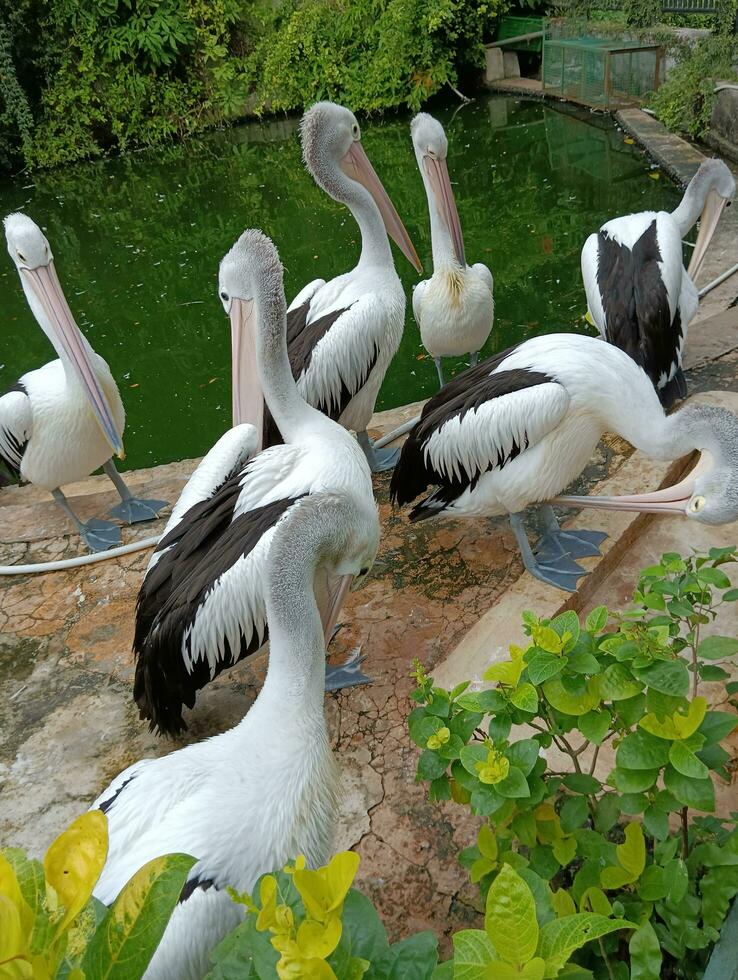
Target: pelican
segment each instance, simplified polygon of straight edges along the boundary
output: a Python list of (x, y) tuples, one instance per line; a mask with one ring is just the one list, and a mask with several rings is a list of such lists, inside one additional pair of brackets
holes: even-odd
[[(662, 403), (668, 409), (677, 399), (686, 397), (686, 383), (681, 367), (688, 326), (698, 310), (698, 294), (694, 283), (724, 207), (735, 193), (735, 182), (728, 167), (719, 159), (706, 159), (690, 182), (679, 206), (672, 212), (642, 212), (612, 219), (588, 238), (582, 250), (581, 265), (588, 306), (588, 316), (606, 341), (622, 349), (643, 367), (657, 389)], [(682, 241), (699, 217), (701, 222), (698, 237), (688, 269), (683, 268)]]
[(596, 338), (566, 334), (553, 334), (529, 339), (459, 374), (425, 404), (420, 420), (409, 435), (392, 478), (390, 491), (393, 501), (403, 506), (434, 487), (410, 512), (411, 521), (444, 515), (451, 517), (479, 517), (508, 514), (526, 569), (543, 581), (572, 592), (584, 569), (572, 559), (597, 554), (606, 535), (599, 531), (561, 531), (549, 503), (540, 508), (546, 532), (533, 550), (523, 527), (523, 510), (530, 505), (555, 499), (583, 471), (604, 431), (615, 432), (653, 459), (676, 459), (698, 449), (704, 455), (687, 481), (670, 490), (622, 498), (561, 497), (559, 503), (661, 512), (676, 512), (699, 522), (721, 524), (738, 519), (738, 417), (725, 410), (691, 405), (667, 417), (646, 373), (623, 351)]
[[(283, 270), (274, 244), (259, 231), (246, 230), (220, 264), (219, 295), (231, 322), (236, 361), (245, 349), (256, 353), (245, 357), (235, 400), (241, 413), (266, 403), (286, 442), (257, 453), (261, 428), (243, 422), (220, 439), (190, 479), (151, 560), (138, 596), (134, 641), (136, 660), (134, 695), (143, 717), (162, 732), (175, 733), (185, 727), (181, 706), (194, 706), (197, 691), (223, 670), (262, 647), (267, 638), (265, 571), (275, 528), (308, 494), (327, 492), (343, 493), (354, 501), (357, 518), (354, 532), (363, 545), (339, 563), (327, 566), (318, 588), (327, 641), (353, 578), (366, 575), (378, 550), (379, 526), (368, 463), (356, 440), (341, 426), (303, 401), (292, 377), (287, 351)], [(365, 681), (354, 661), (326, 671), (326, 686), (331, 689)]]
[[(360, 258), (354, 269), (329, 281), (317, 279), (304, 286), (288, 308), (287, 329), (290, 364), (300, 392), (307, 402), (354, 431), (374, 473), (392, 468), (400, 450), (375, 450), (366, 432), (384, 376), (402, 338), (406, 298), (394, 265), (388, 234), (419, 273), (423, 270), (411, 240), (362, 146), (360, 127), (350, 110), (330, 102), (318, 102), (306, 112), (300, 124), (304, 163), (318, 185), (333, 199), (347, 206), (359, 226), (362, 244)], [(279, 440), (279, 433), (269, 417), (265, 427), (266, 446)]]
[(318, 580), (338, 567), (352, 567), (364, 560), (363, 515), (348, 495), (320, 493), (300, 498), (279, 523), (264, 567), (266, 608), (271, 634), (268, 669), (263, 688), (243, 720), (234, 729), (159, 758), (139, 761), (120, 774), (92, 805), (106, 812), (109, 826), (109, 850), (106, 864), (94, 890), (95, 897), (109, 906), (132, 875), (150, 860), (176, 851), (198, 858), (144, 978), (150, 980), (199, 980), (209, 971), (209, 952), (241, 920), (243, 907), (233, 903), (226, 888), (250, 892), (259, 877), (303, 853), (310, 867), (320, 867), (330, 858), (338, 795), (337, 767), (328, 742), (323, 704), (325, 643), (314, 591)]
[(444, 385), (442, 357), (456, 357), (469, 353), (472, 367), (477, 363), (479, 351), (488, 338), (492, 328), (494, 313), (492, 272), (481, 262), (469, 267), (466, 262), (461, 227), (447, 167), (448, 140), (441, 124), (429, 114), (419, 112), (411, 122), (411, 133), (415, 154), (427, 196), (430, 217), (433, 260), (433, 276), (414, 286), (412, 301), (413, 311), (424, 347), (434, 359), (440, 386)]
[(106, 361), (95, 352), (77, 326), (60, 285), (50, 245), (40, 228), (26, 214), (14, 213), (4, 219), (8, 251), (15, 264), (31, 311), (58, 354), (58, 359), (23, 375), (0, 399), (0, 459), (13, 480), (21, 479), (50, 491), (92, 551), (102, 551), (120, 543), (120, 526), (97, 518), (84, 523), (75, 515), (60, 487), (84, 478), (102, 465), (122, 499), (109, 513), (128, 524), (153, 519), (167, 502), (156, 500), (141, 500), (133, 497), (113, 464), (111, 453), (124, 458), (122, 438), (125, 416), (119, 392)]

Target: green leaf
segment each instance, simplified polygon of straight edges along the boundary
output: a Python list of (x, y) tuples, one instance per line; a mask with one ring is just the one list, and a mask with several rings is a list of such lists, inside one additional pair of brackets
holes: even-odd
[(521, 710), (531, 713), (537, 712), (538, 708), (538, 695), (535, 688), (532, 684), (525, 682), (517, 687), (510, 697), (511, 702)]
[(629, 942), (630, 964), (630, 980), (660, 980), (661, 975), (662, 955), (659, 940), (653, 927), (650, 922), (646, 922), (631, 935)]
[(664, 772), (664, 785), (673, 795), (676, 799), (684, 805), (699, 810), (707, 812), (714, 812), (715, 806), (715, 798), (714, 787), (710, 778), (696, 779), (688, 777), (679, 772), (671, 766), (667, 766)]
[(556, 677), (543, 685), (543, 692), (548, 702), (557, 710), (566, 715), (581, 715), (598, 706), (600, 699), (594, 688), (587, 688), (582, 694), (573, 694), (565, 689), (560, 678)]
[(526, 963), (535, 955), (538, 944), (539, 930), (535, 912), (535, 902), (531, 890), (519, 875), (508, 865), (504, 865), (488, 892), (486, 906), (485, 929), (500, 958), (511, 964)]
[(702, 779), (708, 777), (709, 773), (708, 767), (688, 748), (684, 741), (674, 741), (671, 745), (669, 752), (669, 760), (672, 766), (680, 773), (685, 776), (693, 778)]
[(738, 891), (738, 866), (712, 868), (705, 874), (700, 883), (700, 889), (702, 896), (702, 907), (703, 921), (705, 926), (720, 930), (727, 915), (730, 903)]
[(454, 958), (454, 980), (484, 980), (488, 977), (487, 966), (497, 959), (496, 951), (487, 933), (481, 930), (470, 930), (457, 931), (453, 936)]
[(575, 836), (558, 838), (553, 844), (552, 849), (553, 854), (560, 866), (565, 867), (573, 860), (577, 852), (577, 842)]
[(618, 796), (614, 793), (605, 793), (599, 800), (596, 807), (595, 816), (595, 829), (601, 834), (607, 833), (617, 822), (620, 813), (620, 809)]
[(612, 720), (610, 713), (605, 709), (598, 711), (591, 711), (579, 716), (577, 724), (582, 734), (587, 740), (596, 744), (601, 744), (610, 727)]
[(678, 906), (681, 902), (686, 894), (689, 882), (687, 868), (685, 862), (678, 858), (674, 858), (664, 865), (664, 882), (666, 887), (666, 891), (669, 901), (672, 906)]
[(143, 975), (160, 941), (195, 859), (185, 854), (171, 854), (153, 860), (142, 867), (124, 887), (96, 932), (86, 950), (81, 965), (85, 974), (98, 980), (129, 980)]
[(533, 655), (528, 663), (528, 677), (533, 684), (539, 685), (552, 678), (565, 669), (566, 661), (563, 657), (543, 651), (538, 651)]
[(645, 866), (645, 843), (641, 825), (634, 822), (628, 824), (625, 829), (625, 842), (616, 847), (617, 858), (621, 866), (632, 876), (631, 880), (636, 880), (641, 874)]
[(652, 864), (646, 868), (640, 878), (638, 885), (638, 895), (643, 901), (650, 902), (654, 902), (662, 899), (666, 896), (668, 892), (665, 881), (664, 873), (664, 869), (656, 864)]
[(350, 948), (351, 956), (361, 958), (372, 962), (389, 947), (385, 928), (372, 902), (362, 893), (352, 887), (344, 901), (342, 917), (343, 930), (350, 938)]
[(705, 742), (706, 746), (722, 741), (725, 738), (738, 726), (738, 718), (735, 714), (721, 711), (708, 711), (703, 721), (698, 730), (699, 733), (705, 737)]
[(547, 652), (554, 654), (559, 654), (562, 648), (561, 636), (551, 627), (539, 626), (533, 631), (532, 636), (536, 646)]
[(600, 781), (593, 776), (583, 773), (571, 773), (564, 777), (563, 782), (564, 786), (576, 793), (587, 794), (596, 794), (602, 789)]
[(597, 606), (588, 615), (585, 622), (585, 628), (588, 632), (595, 633), (601, 632), (607, 624), (608, 618), (608, 610), (606, 606)]
[(536, 958), (529, 961), (521, 968), (516, 965), (509, 964), (498, 960), (491, 962), (485, 974), (485, 979), (492, 977), (496, 980), (543, 980), (546, 965), (544, 959)]
[(611, 775), (611, 782), (613, 779), (617, 789), (622, 793), (630, 794), (643, 792), (651, 787), (655, 783), (660, 771), (659, 769), (647, 770), (632, 770), (623, 768), (618, 765)]
[(420, 779), (432, 781), (443, 775), (446, 771), (448, 764), (447, 760), (443, 759), (434, 751), (426, 748), (421, 754), (418, 761), (417, 774)]
[(521, 770), (525, 776), (528, 776), (534, 767), (539, 757), (540, 749), (539, 743), (533, 739), (523, 739), (514, 743), (506, 750), (505, 754), (511, 765)]
[(632, 673), (624, 664), (616, 663), (608, 667), (600, 677), (600, 693), (603, 700), (617, 701), (624, 700), (635, 696), (641, 692), (643, 685), (635, 679)]
[(511, 765), (508, 775), (501, 782), (494, 784), (494, 788), (501, 797), (508, 798), (524, 798), (530, 796), (530, 789), (524, 775), (520, 769)]
[(697, 654), (700, 659), (711, 660), (721, 660), (734, 656), (738, 651), (738, 639), (726, 636), (714, 635), (707, 637), (700, 642), (697, 649)]
[(589, 812), (586, 797), (580, 796), (573, 796), (566, 799), (561, 808), (560, 815), (562, 829), (565, 833), (569, 833), (577, 829), (583, 825), (589, 816)]
[(617, 765), (626, 769), (655, 769), (660, 768), (667, 764), (670, 744), (667, 740), (661, 739), (642, 730), (637, 730), (627, 736), (617, 748)]
[(370, 969), (365, 975), (366, 980), (419, 980), (427, 980), (436, 966), (438, 961), (437, 938), (431, 931), (424, 931), (410, 936), (394, 944), (372, 961)]
[(725, 680), (730, 677), (730, 673), (719, 666), (715, 665), (702, 665), (700, 668), (700, 677), (702, 681), (709, 682), (719, 682)]
[(488, 689), (483, 691), (473, 692), (466, 692), (457, 699), (456, 704), (463, 709), (476, 713), (493, 713), (501, 710), (505, 708), (507, 703), (503, 694), (498, 689)]
[(644, 825), (649, 833), (658, 840), (663, 840), (669, 835), (669, 824), (667, 814), (650, 805), (645, 811), (643, 817)]
[(572, 610), (568, 610), (556, 616), (551, 622), (550, 626), (561, 638), (567, 633), (569, 633), (574, 642), (578, 640), (580, 633), (580, 626), (578, 614)]
[(717, 568), (703, 567), (697, 571), (697, 580), (702, 584), (713, 585), (721, 589), (726, 589), (730, 588), (731, 584), (730, 580), (726, 574), (721, 570)]
[(660, 661), (639, 670), (639, 676), (649, 687), (668, 695), (685, 697), (689, 691), (689, 674), (686, 664), (681, 660), (673, 660), (671, 661)]
[(633, 924), (623, 919), (613, 919), (594, 913), (585, 912), (554, 920), (541, 927), (538, 955), (546, 960), (546, 977), (557, 977), (557, 971), (562, 969), (575, 951), (591, 941), (621, 929), (634, 929)]

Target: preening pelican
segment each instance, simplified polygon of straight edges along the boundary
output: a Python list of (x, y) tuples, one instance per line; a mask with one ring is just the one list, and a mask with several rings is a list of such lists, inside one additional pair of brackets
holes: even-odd
[(60, 487), (86, 477), (101, 465), (114, 484), (122, 501), (108, 513), (127, 523), (154, 519), (167, 502), (134, 499), (112, 462), (111, 453), (124, 457), (122, 438), (125, 416), (118, 389), (105, 360), (94, 351), (76, 324), (61, 287), (49, 243), (39, 227), (25, 215), (17, 213), (6, 217), (4, 223), (9, 254), (15, 263), (31, 311), (58, 354), (58, 359), (27, 373), (0, 398), (0, 459), (14, 480), (22, 479), (50, 491), (92, 551), (104, 550), (120, 543), (120, 528), (114, 523), (97, 519), (82, 523), (72, 510)]
[(430, 115), (419, 112), (411, 122), (411, 133), (415, 154), (427, 195), (430, 218), (433, 259), (433, 276), (414, 286), (412, 301), (413, 311), (424, 347), (434, 359), (441, 388), (444, 384), (442, 358), (469, 354), (472, 367), (477, 363), (478, 353), (488, 338), (492, 328), (494, 313), (492, 272), (481, 262), (469, 267), (466, 263), (462, 231), (447, 167), (448, 141), (442, 125)]
[(584, 570), (572, 559), (598, 553), (604, 533), (560, 530), (551, 506), (541, 508), (547, 530), (533, 552), (522, 523), (522, 511), (531, 504), (552, 500), (583, 471), (604, 431), (614, 432), (654, 459), (676, 459), (698, 448), (704, 455), (689, 480), (667, 491), (621, 498), (560, 497), (567, 504), (678, 512), (700, 522), (720, 524), (738, 519), (738, 417), (725, 410), (691, 405), (667, 417), (645, 372), (624, 352), (595, 338), (568, 334), (553, 334), (528, 340), (458, 375), (425, 404), (421, 418), (409, 436), (392, 477), (391, 498), (403, 506), (433, 486), (432, 492), (411, 509), (411, 521), (438, 516), (481, 517), (508, 513), (526, 568), (539, 579), (572, 592)]
[[(644, 369), (656, 387), (663, 405), (668, 408), (678, 399), (686, 397), (686, 383), (681, 367), (688, 326), (698, 310), (698, 294), (694, 283), (724, 207), (735, 193), (735, 182), (728, 167), (721, 160), (709, 159), (704, 161), (689, 184), (681, 202), (674, 212), (642, 212), (612, 219), (588, 238), (582, 251), (581, 264), (590, 317), (604, 339), (625, 351)], [(689, 268), (685, 271), (682, 258), (682, 240), (699, 218), (700, 228)]]
[(243, 909), (232, 902), (225, 887), (251, 892), (257, 878), (303, 853), (310, 867), (322, 866), (330, 858), (337, 803), (337, 769), (328, 741), (324, 713), (325, 642), (314, 591), (320, 589), (319, 581), (341, 566), (353, 567), (365, 560), (364, 515), (348, 496), (321, 493), (300, 498), (277, 525), (267, 561), (261, 567), (271, 637), (267, 675), (263, 688), (242, 722), (229, 731), (160, 758), (142, 760), (122, 772), (92, 805), (108, 814), (110, 851), (94, 895), (109, 905), (130, 877), (149, 860), (174, 852), (184, 852), (198, 859), (145, 976), (146, 980), (200, 980), (209, 970), (209, 951), (240, 921)]
[[(173, 733), (185, 728), (181, 706), (194, 706), (197, 691), (223, 670), (262, 647), (267, 638), (266, 569), (275, 528), (309, 493), (336, 492), (352, 498), (357, 517), (353, 531), (361, 545), (333, 564), (325, 564), (326, 574), (319, 583), (319, 597), (327, 639), (353, 578), (367, 574), (378, 549), (379, 525), (368, 463), (355, 439), (344, 428), (304, 402), (291, 375), (285, 337), (286, 323), (282, 265), (274, 245), (260, 231), (246, 231), (221, 262), (218, 292), (231, 321), (236, 359), (248, 348), (256, 356), (244, 356), (236, 397), (241, 410), (266, 403), (286, 442), (255, 454), (261, 430), (243, 423), (223, 436), (193, 474), (152, 557), (138, 597), (134, 645), (137, 660), (134, 693), (142, 715), (162, 732)], [(326, 671), (326, 687), (336, 688), (364, 681), (355, 662)]]
[[(360, 258), (354, 269), (327, 282), (321, 278), (308, 283), (293, 300), (288, 310), (287, 331), (290, 363), (299, 390), (306, 401), (357, 434), (357, 438), (374, 472), (392, 468), (399, 450), (375, 450), (366, 432), (384, 376), (401, 342), (405, 310), (405, 293), (395, 270), (388, 233), (418, 272), (423, 269), (405, 228), (362, 147), (359, 124), (350, 110), (330, 102), (319, 102), (305, 112), (300, 128), (305, 165), (319, 186), (335, 200), (347, 206), (358, 224), (362, 242)], [(268, 418), (265, 432), (266, 446), (278, 441), (279, 433)]]

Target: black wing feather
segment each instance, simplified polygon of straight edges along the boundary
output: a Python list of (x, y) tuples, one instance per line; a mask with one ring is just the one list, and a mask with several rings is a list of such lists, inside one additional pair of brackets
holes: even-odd
[[(0, 487), (16, 483), (21, 479), (20, 467), (28, 442), (27, 438), (21, 442), (11, 430), (2, 428), (3, 440), (10, 450), (9, 454), (0, 453)], [(21, 381), (17, 381), (6, 390), (3, 395), (15, 392), (19, 392), (27, 396), (27, 389)]]
[(207, 659), (199, 658), (188, 671), (183, 658), (185, 635), (195, 619), (199, 606), (223, 574), (240, 558), (250, 553), (266, 531), (276, 523), (297, 498), (281, 499), (232, 519), (244, 474), (244, 470), (230, 476), (214, 496), (196, 504), (185, 514), (182, 520), (158, 545), (158, 549), (165, 552), (144, 580), (137, 599), (134, 650), (136, 661), (134, 696), (142, 717), (149, 720), (151, 729), (172, 735), (186, 728), (182, 715), (182, 706), (194, 707), (197, 692), (219, 673), (260, 648), (267, 638), (254, 630), (249, 642), (242, 635), (240, 648), (233, 651), (225, 638), (223, 656), (212, 673)]
[[(401, 506), (414, 500), (431, 486), (437, 486), (436, 490), (413, 508), (410, 514), (411, 521), (421, 520), (438, 513), (459, 497), (468, 488), (474, 489), (483, 471), (468, 474), (462, 469), (458, 476), (437, 472), (426, 458), (425, 447), (431, 436), (446, 423), (457, 416), (462, 419), (468, 412), (476, 410), (487, 402), (509, 393), (552, 381), (546, 374), (526, 369), (496, 370), (501, 362), (517, 348), (513, 347), (459, 374), (426, 403), (418, 423), (409, 434), (393, 473), (390, 488), (392, 502)], [(522, 445), (513, 444), (508, 454), (499, 453), (495, 459), (490, 461), (485, 471), (502, 468), (528, 448), (527, 433)]]
[(662, 259), (657, 238), (657, 227), (655, 218), (635, 244), (632, 250), (600, 231), (598, 235), (598, 255), (597, 282), (606, 318), (606, 339), (626, 353), (645, 370), (656, 389), (663, 374), (669, 379), (678, 360), (682, 336), (681, 320), (678, 308), (672, 320), (667, 292), (658, 264)]

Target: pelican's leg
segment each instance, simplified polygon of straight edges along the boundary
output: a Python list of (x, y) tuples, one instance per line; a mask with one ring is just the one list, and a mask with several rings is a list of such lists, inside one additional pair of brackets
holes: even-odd
[(523, 521), (523, 513), (515, 513), (510, 515), (510, 523), (518, 544), (525, 568), (535, 577), (544, 582), (566, 591), (576, 592), (578, 578), (586, 574), (585, 570), (566, 555), (553, 556), (550, 560), (545, 561), (535, 556), (529, 543)]
[(477, 365), (479, 356), (479, 351), (471, 352), (469, 356), (470, 356), (470, 367), (474, 367)]
[(357, 433), (357, 440), (359, 444), (364, 452), (371, 469), (375, 473), (383, 472), (392, 469), (399, 458), (401, 448), (376, 448), (371, 441), (366, 430)]
[(160, 511), (168, 505), (166, 501), (136, 498), (132, 495), (116, 468), (113, 462), (110, 458), (104, 465), (103, 469), (115, 486), (121, 498), (121, 503), (112, 508), (108, 513), (112, 516), (128, 524), (155, 519)]
[(599, 546), (609, 536), (604, 532), (581, 530), (562, 530), (550, 504), (542, 504), (539, 509), (545, 523), (545, 532), (539, 540), (535, 550), (539, 559), (545, 561), (549, 558), (564, 554), (577, 558), (602, 555)]
[(81, 522), (73, 511), (61, 489), (57, 488), (51, 491), (54, 499), (71, 520), (89, 548), (93, 552), (100, 552), (121, 544), (121, 535), (120, 528), (111, 522), (93, 518), (86, 523)]
[(434, 360), (438, 376), (439, 382), (439, 387), (443, 387), (445, 383), (443, 374), (442, 359), (441, 357), (435, 357)]

